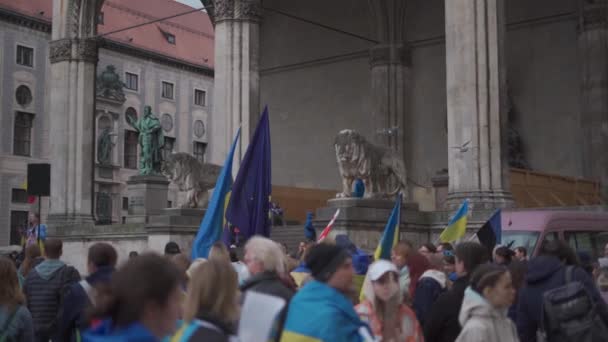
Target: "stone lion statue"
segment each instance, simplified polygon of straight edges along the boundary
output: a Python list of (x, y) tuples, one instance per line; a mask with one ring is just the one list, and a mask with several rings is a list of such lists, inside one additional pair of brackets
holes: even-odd
[(187, 192), (187, 198), (186, 203), (181, 203), (179, 206), (183, 208), (198, 208), (200, 200), (204, 198), (208, 190), (214, 188), (221, 169), (218, 165), (202, 163), (188, 153), (172, 153), (162, 162), (161, 171), (169, 180), (177, 185), (180, 191)]
[[(337, 136), (334, 143), (338, 165), (343, 187), (342, 192), (337, 194), (337, 198), (351, 197), (352, 191), (352, 184), (358, 178), (364, 182), (365, 188), (364, 198), (384, 197), (388, 195), (392, 196), (400, 192), (407, 197), (407, 191), (406, 170), (402, 159), (398, 157), (394, 151), (384, 147), (376, 146), (369, 142), (361, 135), (353, 130), (341, 130)], [(389, 190), (390, 184), (396, 184), (393, 188)]]

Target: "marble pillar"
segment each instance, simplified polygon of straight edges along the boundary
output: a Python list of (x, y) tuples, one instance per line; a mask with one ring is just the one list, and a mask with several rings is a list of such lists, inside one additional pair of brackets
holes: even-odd
[(259, 65), (259, 27), (262, 15), (260, 0), (214, 0), (215, 30), (215, 59), (214, 114), (211, 120), (210, 162), (222, 165), (238, 128), (241, 127), (241, 136), (240, 143), (235, 153), (234, 170), (237, 170), (260, 116)]
[(584, 177), (602, 182), (601, 194), (604, 202), (608, 203), (608, 0), (579, 0), (580, 4), (578, 40), (580, 61), (581, 120), (582, 136), (581, 151)]
[(470, 199), (472, 206), (482, 209), (511, 206), (513, 202), (509, 189), (506, 143), (506, 92), (504, 52), (504, 0), (451, 0), (445, 2), (447, 108), (448, 122), (449, 191), (446, 205), (448, 209), (456, 207), (466, 198)]
[(411, 60), (410, 51), (405, 41), (405, 1), (397, 0), (369, 0), (370, 16), (372, 23), (372, 31), (377, 42), (370, 50), (371, 86), (371, 101), (372, 105), (371, 122), (374, 136), (372, 140), (378, 144), (393, 148), (399, 152), (400, 156), (404, 157), (404, 127), (407, 93)]
[(97, 19), (103, 0), (53, 0), (52, 40), (49, 44), (50, 72), (50, 148), (51, 170), (51, 197), (48, 221), (52, 233), (61, 235), (69, 232), (69, 227), (93, 226), (93, 204), (94, 122), (95, 78), (98, 55), (98, 45), (95, 37), (97, 24)]

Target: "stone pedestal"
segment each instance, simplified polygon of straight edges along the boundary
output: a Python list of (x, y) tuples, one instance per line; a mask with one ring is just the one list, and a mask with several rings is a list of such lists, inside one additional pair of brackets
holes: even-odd
[[(319, 233), (328, 223), (339, 208), (340, 213), (334, 224), (331, 235), (347, 234), (356, 245), (365, 250), (373, 251), (376, 247), (394, 206), (394, 200), (380, 199), (343, 198), (339, 199), (332, 199), (327, 202), (327, 206), (316, 210), (316, 218), (313, 223)], [(407, 239), (416, 243), (428, 240), (428, 215), (419, 211), (417, 203), (403, 203), (401, 211), (400, 238)]]
[(150, 216), (145, 227), (148, 235), (148, 247), (153, 250), (162, 251), (167, 242), (172, 241), (176, 242), (181, 248), (183, 253), (189, 254), (191, 250), (194, 239), (198, 231), (206, 210), (202, 209), (167, 208), (162, 210), (159, 215)]
[(452, 209), (460, 205), (463, 199), (469, 198), (476, 207), (491, 208), (512, 206), (513, 201), (509, 188), (507, 158), (505, 65), (503, 48), (505, 27), (504, 20), (504, 0), (451, 0), (445, 2), (446, 42), (446, 63), (448, 138), (449, 194), (446, 204), (448, 209)]
[(129, 202), (128, 214), (127, 219), (127, 223), (148, 223), (149, 216), (156, 215), (160, 215), (167, 206), (168, 198), (168, 189), (169, 181), (163, 176), (144, 176), (139, 175), (130, 177), (127, 183)]

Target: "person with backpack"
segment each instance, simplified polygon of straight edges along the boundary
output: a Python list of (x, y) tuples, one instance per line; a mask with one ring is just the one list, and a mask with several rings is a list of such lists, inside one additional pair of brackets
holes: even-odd
[(608, 341), (608, 333), (605, 329), (608, 324), (608, 310), (597, 289), (591, 277), (580, 267), (575, 253), (566, 242), (557, 240), (545, 242), (541, 247), (540, 255), (528, 262), (528, 271), (526, 277), (526, 284), (520, 291), (517, 313), (517, 328), (521, 342), (548, 341), (563, 342), (572, 341), (581, 342), (594, 341)]
[(25, 299), (20, 287), (15, 266), (11, 259), (4, 257), (0, 257), (0, 342), (18, 341), (21, 342), (34, 342), (34, 334), (32, 316), (24, 304)]
[(517, 342), (518, 338), (516, 329), (514, 324), (507, 315), (507, 310), (515, 300), (515, 290), (512, 283), (510, 273), (506, 267), (488, 263), (478, 267), (471, 277), (470, 285), (465, 291), (463, 302), (460, 310), (459, 321), (463, 328), (455, 342)]
[(28, 275), (25, 281), (23, 289), (25, 295), (28, 308), (32, 314), (36, 339), (36, 341), (47, 342), (50, 340), (57, 341), (58, 323), (60, 316), (59, 310), (62, 306), (63, 300), (72, 283), (80, 281), (80, 276), (78, 272), (74, 267), (66, 265), (60, 258), (62, 254), (62, 241), (54, 238), (49, 238), (45, 242), (46, 259), (33, 269)]
[(80, 341), (82, 333), (90, 327), (90, 323), (87, 318), (89, 309), (95, 306), (96, 300), (97, 288), (103, 286), (108, 286), (115, 268), (117, 260), (117, 253), (113, 246), (107, 243), (95, 243), (89, 248), (87, 262), (87, 266), (89, 274), (86, 278), (72, 285), (63, 302), (62, 315), (58, 329), (58, 337), (60, 341)]

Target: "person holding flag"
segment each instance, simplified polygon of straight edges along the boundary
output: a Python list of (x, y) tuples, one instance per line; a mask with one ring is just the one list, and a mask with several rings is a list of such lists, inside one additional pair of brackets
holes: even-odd
[(23, 235), (22, 244), (25, 248), (33, 244), (38, 244), (43, 255), (44, 255), (44, 241), (46, 240), (47, 232), (47, 225), (40, 223), (40, 217), (39, 213), (33, 212), (29, 214), (28, 225)]

